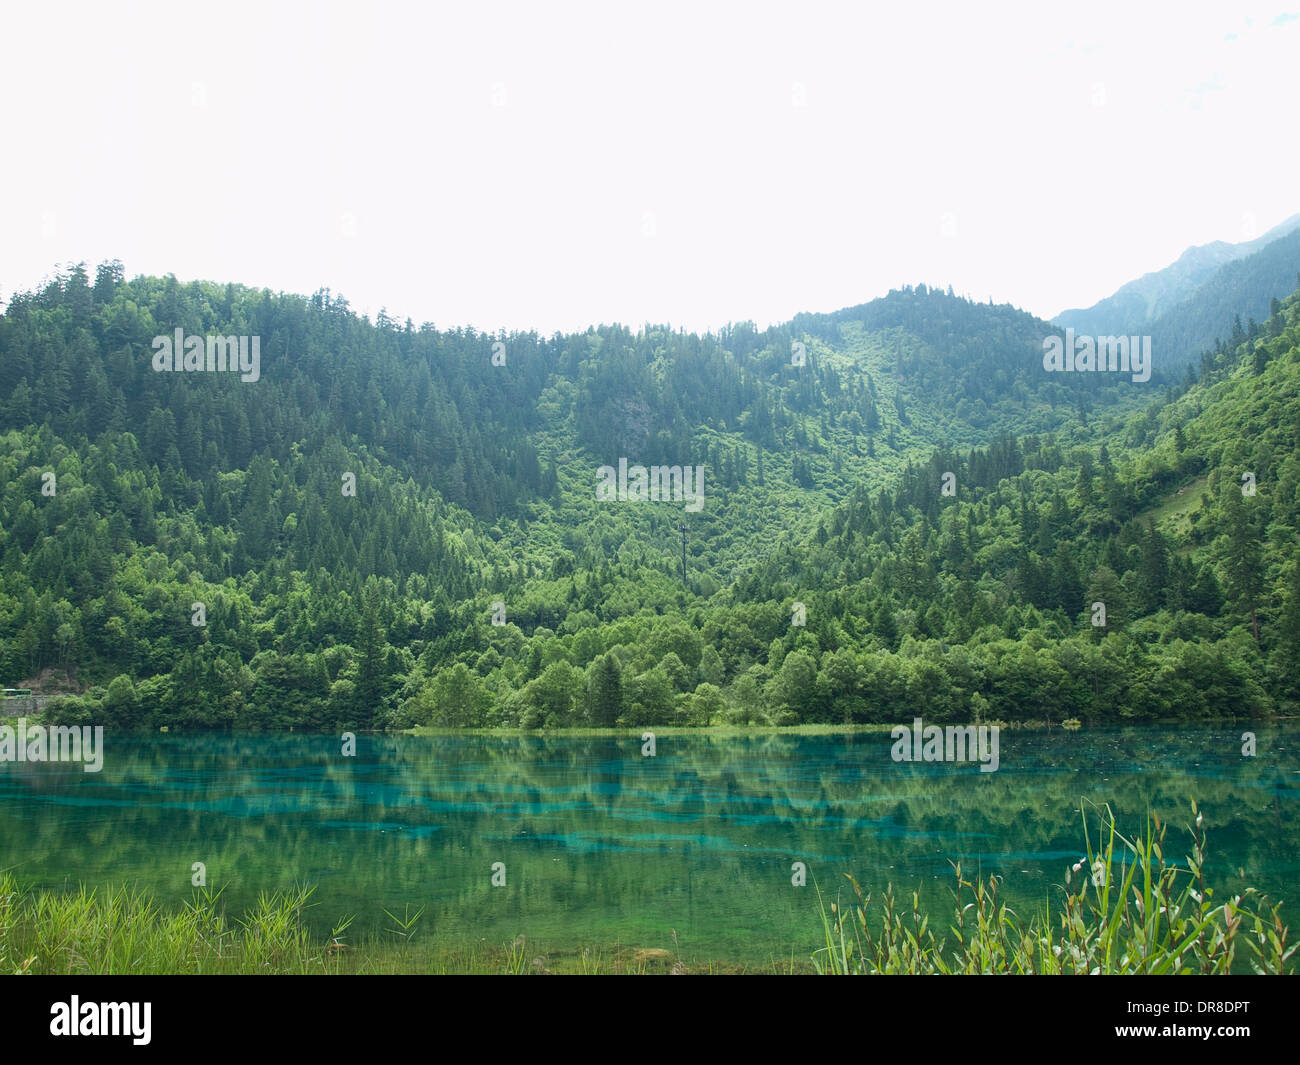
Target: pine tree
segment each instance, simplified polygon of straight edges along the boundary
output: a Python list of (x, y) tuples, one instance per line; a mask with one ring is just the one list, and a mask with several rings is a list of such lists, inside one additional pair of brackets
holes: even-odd
[(1293, 693), (1300, 689), (1300, 678), (1294, 675), (1295, 662), (1300, 661), (1300, 546), (1294, 552), (1286, 587), (1285, 600), (1278, 627), (1279, 646), (1284, 667), (1290, 676), (1289, 684)]
[(1152, 613), (1162, 606), (1169, 579), (1169, 554), (1167, 542), (1152, 521), (1141, 544), (1141, 558), (1138, 574), (1143, 613)]
[(1080, 507), (1085, 509), (1093, 506), (1095, 502), (1093, 461), (1090, 453), (1084, 452), (1080, 461), (1080, 469), (1076, 483), (1076, 493)]
[(898, 638), (898, 630), (894, 615), (892, 603), (887, 600), (882, 600), (876, 610), (871, 625), (872, 632), (885, 648), (892, 651), (896, 649)]
[(1230, 484), (1226, 489), (1227, 554), (1224, 561), (1227, 580), (1227, 594), (1235, 609), (1249, 614), (1255, 641), (1260, 640), (1256, 611), (1257, 602), (1263, 583), (1261, 545), (1247, 504), (1237, 486)]
[(383, 696), (383, 667), (385, 640), (380, 628), (376, 593), (371, 585), (366, 592), (361, 620), (358, 627), (357, 648), (359, 659), (355, 692), (355, 711), (358, 724), (364, 727), (371, 725), (382, 706)]
[(586, 716), (593, 727), (613, 727), (622, 711), (623, 701), (621, 670), (616, 657), (606, 653), (594, 666), (587, 689)]

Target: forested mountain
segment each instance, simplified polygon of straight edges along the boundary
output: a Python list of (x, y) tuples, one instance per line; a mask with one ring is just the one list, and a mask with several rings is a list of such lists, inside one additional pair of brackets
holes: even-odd
[(1227, 264), (1252, 256), (1285, 237), (1300, 230), (1300, 215), (1294, 215), (1257, 238), (1237, 243), (1218, 241), (1187, 248), (1175, 262), (1160, 270), (1150, 272), (1121, 286), (1115, 293), (1090, 307), (1066, 310), (1052, 318), (1053, 324), (1093, 335), (1130, 332), (1140, 324), (1154, 321), (1194, 295), (1199, 288)]
[(1154, 350), (1166, 353), (1167, 366), (1174, 367), (1195, 360), (1223, 343), (1233, 350), (1247, 339), (1254, 339), (1257, 324), (1276, 314), (1281, 299), (1294, 290), (1300, 279), (1300, 231), (1295, 231), (1251, 256), (1227, 264), (1199, 287), (1192, 296), (1159, 316), (1149, 327)]
[(1295, 215), (1254, 240), (1233, 244), (1220, 241), (1188, 249), (1173, 265), (1128, 283), (1090, 308), (1064, 311), (1052, 319), (1054, 325), (1092, 336), (1150, 334), (1157, 365), (1174, 373), (1224, 342), (1235, 348), (1247, 338), (1243, 321), (1261, 320), (1275, 313), (1277, 302), (1295, 289), (1300, 273), (1300, 215)]
[[(1297, 696), (1287, 676), (1300, 628), (1295, 567), (1297, 304), (1294, 298), (1241, 346), (1206, 357), (1201, 383), (1133, 382), (1123, 375), (1043, 372), (1041, 342), (1052, 326), (1010, 307), (978, 304), (918, 285), (854, 308), (761, 331), (743, 323), (713, 335), (607, 326), (568, 336), (494, 335), (361, 318), (329, 291), (303, 298), (232, 286), (135, 277), (109, 262), (92, 279), (82, 267), (12, 301), (0, 321), (0, 661), (7, 685), (65, 682), (82, 693), (51, 708), (54, 719), (149, 727), (324, 728), (433, 724), (537, 726), (892, 719), (913, 703), (934, 718), (1119, 717), (1262, 712)], [(598, 500), (598, 469), (626, 462), (704, 467), (704, 507)], [(157, 372), (154, 337), (259, 337), (257, 380), (229, 371)], [(1241, 495), (1243, 471), (1255, 474), (1256, 495)], [(1106, 604), (1106, 626), (1093, 627), (1094, 601)]]
[[(1300, 296), (1292, 296), (1254, 339), (1210, 365), (1205, 379), (1169, 404), (1153, 404), (1107, 443), (1065, 451), (1031, 438), (960, 456), (938, 452), (924, 465), (908, 468), (897, 487), (858, 494), (829, 518), (805, 550), (777, 551), (737, 595), (802, 598), (820, 646), (864, 643), (874, 651), (830, 658), (808, 654), (793, 673), (814, 676), (824, 713), (836, 705), (872, 719), (896, 699), (924, 707), (927, 717), (963, 716), (976, 709), (1006, 718), (1036, 705), (1036, 716), (1079, 715), (1089, 719), (1253, 713), (1300, 696), (1294, 664), (1300, 651), (1300, 454)], [(785, 638), (780, 677), (798, 650), (802, 634)], [(960, 488), (951, 498), (940, 491), (948, 471)], [(1097, 626), (1096, 603), (1105, 605), (1105, 623)]]

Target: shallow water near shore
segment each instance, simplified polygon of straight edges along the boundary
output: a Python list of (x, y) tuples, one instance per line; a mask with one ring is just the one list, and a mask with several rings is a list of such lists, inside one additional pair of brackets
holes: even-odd
[[(850, 872), (869, 891), (891, 883), (948, 923), (953, 860), (967, 874), (1004, 874), (1003, 894), (1022, 911), (1058, 897), (1065, 870), (1085, 853), (1080, 800), (1109, 804), (1126, 835), (1140, 832), (1150, 811), (1170, 823), (1167, 857), (1184, 854), (1194, 798), (1210, 832), (1207, 878), (1224, 891), (1251, 884), (1289, 903), (1300, 869), (1300, 728), (1291, 723), (1255, 728), (1257, 754), (1242, 756), (1242, 727), (1153, 727), (1078, 731), (1003, 730), (998, 772), (981, 774), (977, 763), (894, 763), (889, 733), (793, 734), (681, 733), (658, 736), (654, 757), (644, 757), (640, 733), (615, 736), (471, 735), (358, 735), (355, 756), (344, 757), (337, 735), (107, 735), (103, 771), (86, 774), (78, 763), (0, 763), (0, 865), (33, 889), (131, 884), (176, 907), (191, 896), (196, 861), (235, 915), (255, 902), (259, 892), (315, 884), (312, 928), (323, 936), (345, 915), (356, 914), (348, 939), (381, 934), (399, 917), (425, 906), (416, 936), (499, 944), (522, 934), (541, 946), (628, 945), (677, 949), (687, 958), (758, 964), (791, 957), (804, 962), (822, 934), (815, 887), (832, 897)], [(807, 887), (793, 886), (796, 861), (807, 866)]]

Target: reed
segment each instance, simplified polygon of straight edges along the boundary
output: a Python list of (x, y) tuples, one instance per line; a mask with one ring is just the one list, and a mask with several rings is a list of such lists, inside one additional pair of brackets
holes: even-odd
[(1204, 878), (1206, 839), (1203, 817), (1192, 802), (1191, 851), (1182, 862), (1165, 858), (1167, 826), (1153, 816), (1135, 839), (1120, 834), (1109, 806), (1084, 802), (1080, 806), (1086, 857), (1068, 869), (1055, 906), (1049, 898), (1035, 913), (1023, 918), (999, 896), (1000, 876), (969, 880), (955, 862), (954, 913), (942, 939), (912, 893), (910, 907), (900, 908), (891, 883), (876, 902), (849, 876), (852, 898), (826, 903), (818, 890), (824, 945), (812, 953), (813, 966), (821, 974), (1224, 974), (1247, 971), (1263, 974), (1292, 973), (1296, 945), (1288, 946), (1288, 929), (1282, 922), (1279, 906), (1251, 887), (1218, 902)]

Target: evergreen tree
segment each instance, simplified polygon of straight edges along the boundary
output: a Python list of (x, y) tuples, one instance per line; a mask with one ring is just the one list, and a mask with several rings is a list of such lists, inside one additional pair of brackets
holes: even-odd
[(1225, 489), (1226, 521), (1227, 529), (1224, 565), (1227, 581), (1226, 593), (1235, 609), (1249, 616), (1255, 641), (1259, 641), (1259, 630), (1256, 612), (1258, 598), (1263, 586), (1262, 557), (1258, 534), (1242, 493), (1236, 485), (1229, 484)]
[(357, 633), (358, 666), (355, 693), (354, 711), (357, 723), (362, 727), (368, 727), (383, 708), (383, 688), (384, 638), (380, 628), (376, 595), (368, 588)]
[(588, 722), (594, 727), (614, 727), (623, 709), (623, 698), (621, 670), (617, 660), (612, 654), (605, 654), (594, 663), (588, 684), (585, 711)]

